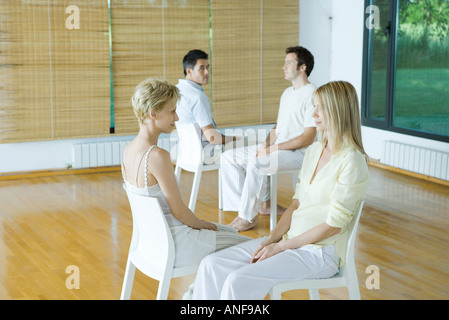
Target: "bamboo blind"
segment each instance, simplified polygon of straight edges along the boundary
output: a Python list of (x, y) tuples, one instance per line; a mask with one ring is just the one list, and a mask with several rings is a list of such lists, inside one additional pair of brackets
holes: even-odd
[(91, 1), (87, 0), (75, 1), (80, 10), (80, 29), (66, 29), (65, 20), (70, 15), (64, 12), (68, 2), (57, 0), (51, 0), (49, 9), (51, 37), (52, 95), (54, 126), (53, 139), (103, 136), (109, 133), (110, 92), (109, 69), (108, 13), (107, 2), (103, 0)]
[(2, 84), (0, 95), (0, 142), (11, 142), (58, 139), (62, 138), (89, 137), (105, 135), (109, 120), (109, 95), (108, 68), (109, 64), (107, 27), (108, 23), (107, 6), (104, 1), (95, 1), (81, 0), (76, 2), (80, 12), (80, 29), (66, 29), (65, 20), (70, 15), (65, 12), (67, 5), (57, 0), (45, 1), (0, 1), (1, 22), (0, 29), (1, 50), (0, 63), (0, 80)]
[(131, 97), (137, 84), (149, 77), (163, 78), (163, 52), (162, 7), (143, 0), (138, 1), (111, 1), (111, 18), (113, 65), (113, 95), (116, 126), (115, 133), (136, 133), (139, 128), (131, 107)]
[(260, 91), (261, 63), (260, 55), (261, 41), (261, 1), (243, 1), (237, 0), (221, 1), (212, 1), (211, 15), (212, 19), (213, 63), (213, 114), (215, 121), (219, 127), (243, 124), (253, 124), (260, 123), (261, 100)]
[(152, 1), (140, 0), (138, 1), (113, 1), (111, 7), (114, 91), (114, 104), (116, 119), (116, 134), (135, 134), (138, 130), (138, 124), (133, 112), (131, 104), (131, 97), (137, 84), (149, 77), (165, 78), (175, 84), (184, 77), (182, 62), (183, 57), (189, 50), (199, 48), (209, 53), (209, 1), (201, 0), (186, 1), (181, 3), (177, 0)]
[[(208, 53), (210, 52), (209, 11), (209, 0), (190, 0), (180, 5), (178, 0), (167, 1), (169, 7), (164, 11), (165, 31), (165, 60), (166, 78), (173, 83), (177, 83), (180, 78), (184, 78), (182, 61), (187, 52), (193, 49), (200, 49)], [(204, 91), (210, 98), (211, 90), (211, 84), (203, 86)]]
[(291, 83), (284, 79), (283, 67), (286, 54), (284, 50), (288, 47), (297, 45), (299, 40), (299, 1), (285, 1), (281, 6), (277, 0), (263, 0), (262, 45), (262, 74), (261, 78), (262, 84), (262, 123), (272, 123), (276, 121), (279, 107), (280, 98), (282, 93)]
[[(183, 76), (182, 58), (190, 49), (201, 49), (210, 54), (211, 72), (210, 84), (204, 88), (212, 103), (214, 119), (220, 127), (275, 122), (282, 91), (290, 84), (284, 80), (282, 70), (285, 48), (298, 43), (299, 33), (299, 4), (297, 0), (285, 1), (282, 6), (273, 0), (238, 1), (198, 0), (181, 1), (177, 0), (116, 0), (104, 1), (76, 0), (80, 13), (80, 29), (66, 29), (65, 22), (69, 14), (65, 12), (68, 3), (61, 0), (0, 1), (0, 143), (105, 136), (109, 135), (110, 124), (115, 123), (115, 134), (136, 134), (138, 126), (132, 110), (130, 99), (137, 84), (148, 77), (166, 78), (174, 84)], [(112, 21), (109, 27), (109, 13)]]
[(225, 1), (212, 1), (213, 77), (213, 115), (218, 126), (231, 126), (268, 123), (272, 123), (276, 121), (280, 97), (284, 89), (292, 84), (284, 80), (282, 68), (285, 57), (285, 49), (289, 46), (297, 45), (299, 38), (299, 1), (284, 1), (281, 6), (276, 0), (244, 1), (235, 0)]
[(27, 7), (27, 11), (23, 10), (21, 3), (14, 2), (14, 5), (3, 0), (0, 4), (0, 52), (0, 80), (1, 84), (0, 97), (0, 142), (12, 142), (20, 140), (44, 140), (51, 136), (50, 81), (48, 37), (48, 25), (47, 18), (48, 12), (47, 3), (44, 5), (38, 2), (30, 3)]

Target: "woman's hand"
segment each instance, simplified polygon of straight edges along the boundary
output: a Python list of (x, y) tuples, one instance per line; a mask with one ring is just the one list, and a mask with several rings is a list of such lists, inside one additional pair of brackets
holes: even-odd
[(266, 245), (261, 244), (258, 249), (255, 253), (252, 258), (251, 263), (255, 263), (264, 260), (281, 252), (285, 250), (281, 246), (280, 242), (277, 243), (273, 243)]
[(258, 258), (256, 260), (256, 257), (261, 250), (266, 246), (270, 244), (269, 240), (268, 239), (266, 240), (260, 244), (252, 256), (250, 263), (253, 263), (257, 262)]
[(216, 231), (218, 230), (217, 225), (213, 223), (200, 219), (201, 224), (200, 229), (206, 229)]
[[(265, 253), (267, 249), (266, 248), (274, 244), (278, 244), (279, 243), (274, 243), (274, 241), (269, 238), (267, 239), (261, 243), (252, 256), (251, 261), (250, 263), (254, 263), (261, 260), (259, 259), (262, 257), (263, 253)], [(265, 256), (264, 259), (268, 257), (266, 256)]]

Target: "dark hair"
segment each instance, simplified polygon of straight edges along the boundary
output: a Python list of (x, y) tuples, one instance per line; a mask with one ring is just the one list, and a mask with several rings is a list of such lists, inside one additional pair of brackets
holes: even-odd
[(293, 53), (295, 53), (297, 57), (297, 69), (304, 64), (306, 65), (306, 72), (307, 76), (310, 76), (314, 66), (314, 57), (311, 53), (310, 51), (303, 47), (299, 46), (294, 46), (292, 47), (288, 47), (286, 50), (286, 54)]
[(186, 76), (187, 74), (186, 69), (189, 68), (193, 69), (198, 59), (208, 59), (208, 54), (201, 50), (196, 49), (190, 51), (184, 56), (183, 61), (184, 75)]

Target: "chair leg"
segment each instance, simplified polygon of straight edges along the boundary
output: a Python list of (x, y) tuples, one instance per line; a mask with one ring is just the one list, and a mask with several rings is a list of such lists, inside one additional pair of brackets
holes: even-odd
[(181, 172), (181, 168), (178, 164), (175, 166), (175, 170), (174, 172), (177, 183), (179, 184)]
[(355, 264), (353, 259), (349, 259), (346, 263), (347, 273), (345, 277), (346, 287), (347, 285), (350, 300), (361, 300), (360, 292), (358, 282), (357, 274)]
[(274, 229), (277, 223), (277, 174), (274, 174), (270, 176), (270, 188), (271, 186), (270, 195), (270, 230)]
[(292, 174), (292, 183), (294, 191), (295, 193), (296, 191), (296, 185), (298, 181), (298, 176), (295, 172), (295, 174)]
[(218, 205), (220, 210), (224, 209), (223, 208), (222, 197), (222, 186), (221, 169), (218, 169), (218, 189), (219, 205)]
[(121, 295), (120, 299), (123, 300), (130, 300), (134, 277), (136, 268), (128, 258), (126, 269), (125, 272), (124, 281), (122, 287)]
[(320, 300), (319, 290), (317, 289), (309, 289), (309, 294), (310, 300)]
[(195, 212), (195, 208), (197, 199), (198, 192), (202, 174), (202, 172), (203, 171), (199, 170), (197, 172), (196, 170), (194, 177), (189, 204), (189, 209), (193, 212)]
[(170, 276), (166, 276), (160, 281), (159, 285), (156, 300), (167, 300), (171, 279), (171, 277)]
[(360, 292), (358, 284), (357, 278), (352, 278), (347, 282), (347, 286), (350, 300), (361, 300)]
[(349, 297), (350, 300), (361, 300), (360, 292), (358, 286), (353, 286), (355, 287), (348, 287)]
[(281, 297), (282, 292), (274, 287), (273, 286), (269, 293), (270, 297), (270, 300), (279, 300), (283, 299)]

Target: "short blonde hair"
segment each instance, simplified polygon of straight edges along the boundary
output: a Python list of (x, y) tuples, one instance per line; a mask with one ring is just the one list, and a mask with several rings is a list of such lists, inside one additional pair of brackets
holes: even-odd
[(136, 86), (134, 93), (131, 99), (134, 112), (140, 124), (142, 124), (150, 115), (150, 111), (158, 111), (162, 110), (166, 103), (173, 99), (179, 100), (180, 96), (179, 90), (176, 86), (165, 80), (164, 80), (150, 78), (145, 80)]
[[(327, 129), (327, 134), (333, 137), (334, 145), (334, 152), (337, 153), (348, 147), (354, 148), (361, 152), (368, 159), (363, 147), (361, 132), (361, 126), (358, 96), (354, 87), (349, 82), (343, 81), (332, 81), (318, 88), (314, 94), (319, 100), (321, 104), (321, 109)], [(321, 142), (326, 146), (328, 137), (323, 134), (321, 136)]]

